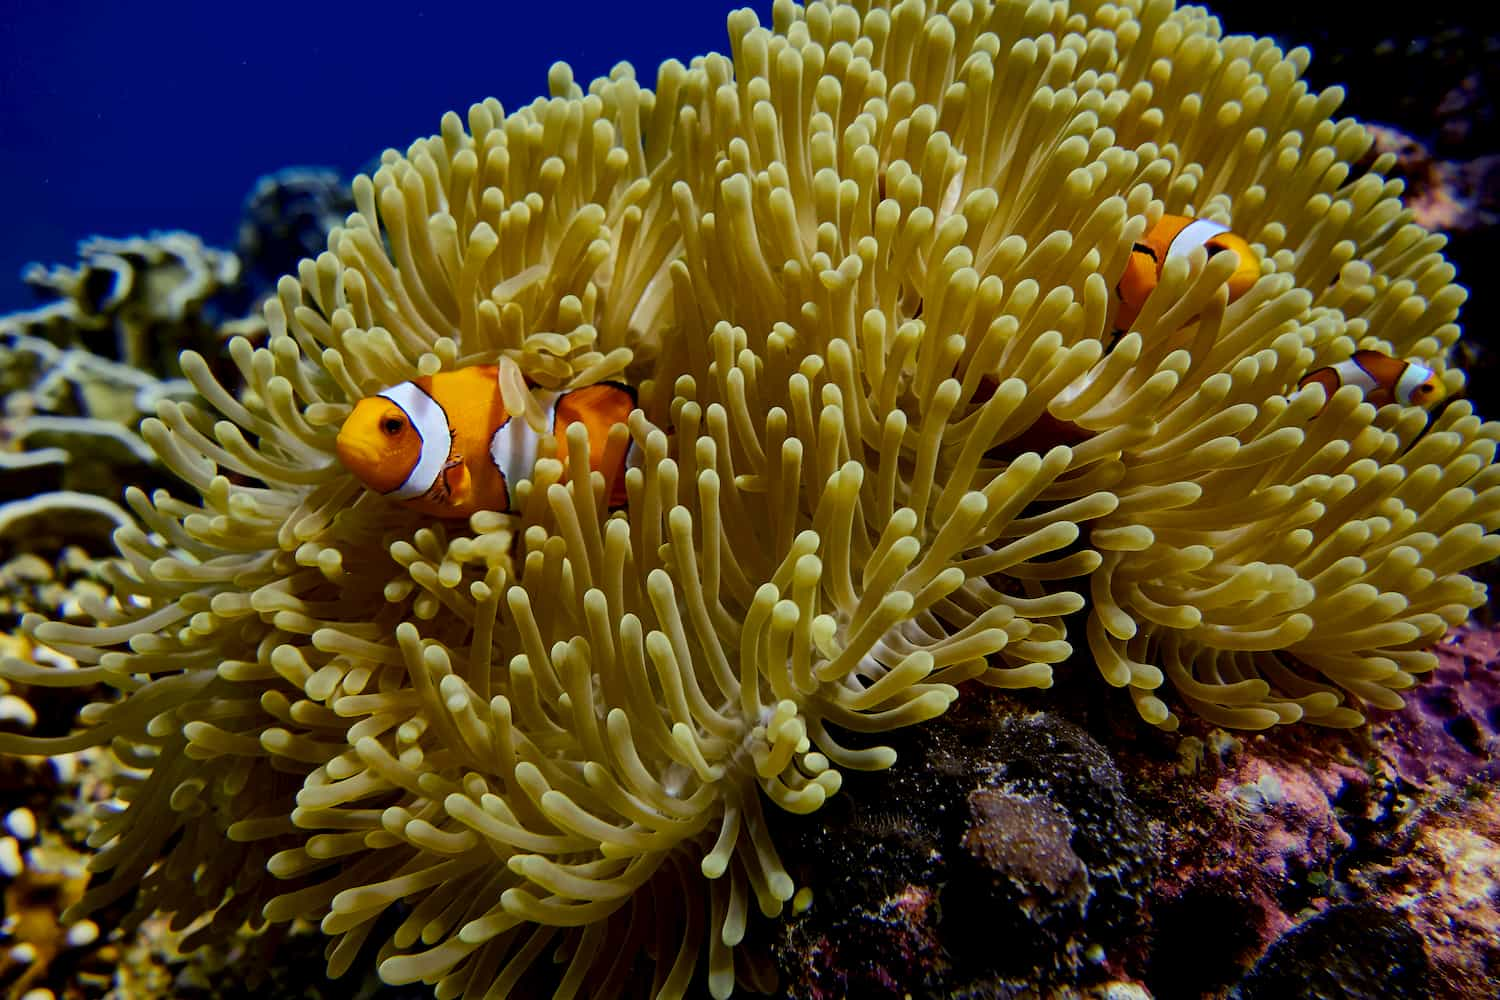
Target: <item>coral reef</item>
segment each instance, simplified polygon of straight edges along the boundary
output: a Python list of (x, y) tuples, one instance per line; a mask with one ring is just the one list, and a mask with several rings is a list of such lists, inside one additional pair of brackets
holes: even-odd
[(853, 777), (839, 798), (812, 817), (779, 819), (772, 827), (790, 870), (811, 888), (805, 909), (783, 920), (774, 945), (785, 995), (799, 998), (878, 997), (1018, 996), (1064, 985), (1097, 985), (1110, 978), (1109, 961), (1144, 925), (1143, 903), (1160, 849), (1153, 826), (1125, 792), (1120, 773), (1103, 748), (1075, 726), (1049, 715), (1011, 715), (995, 706), (965, 706), (897, 741), (903, 765), (890, 771)]
[(1239, 1000), (1306, 1000), (1331, 996), (1360, 1000), (1379, 1000), (1388, 996), (1413, 997), (1430, 996), (1429, 965), (1420, 937), (1403, 917), (1370, 904), (1350, 904), (1327, 909), (1278, 941), (1231, 996)]
[(223, 339), (217, 302), (239, 291), (240, 264), (235, 255), (206, 246), (192, 234), (171, 232), (124, 239), (95, 238), (81, 242), (77, 267), (32, 265), (25, 280), (51, 301), (33, 310), (0, 316), (0, 389), (4, 395), (0, 420), (0, 501), (26, 499), (54, 490), (92, 494), (114, 502), (128, 482), (149, 489), (171, 486), (154, 453), (136, 431), (143, 419), (155, 413), (159, 402), (196, 399), (196, 390), (179, 376), (178, 353), (188, 347), (216, 354)]
[[(0, 979), (11, 996), (22, 997), (56, 971), (54, 966), (79, 956), (69, 954), (87, 950), (100, 939), (99, 925), (88, 917), (64, 925), (57, 914), (81, 898), (88, 880), (87, 855), (66, 842), (51, 836), (34, 845), (26, 844), (38, 838), (37, 820), (29, 809), (22, 807), (10, 811), (5, 820), (6, 835), (0, 838), (0, 870), (8, 880), (4, 893), (5, 920), (0, 929), (9, 946), (0, 962)], [(97, 985), (107, 985), (109, 977), (100, 975), (100, 966), (107, 967), (107, 956), (88, 954), (94, 968), (85, 974)]]
[(299, 260), (315, 257), (327, 247), (327, 236), (355, 207), (347, 181), (336, 171), (328, 168), (297, 167), (285, 169), (260, 178), (244, 203), (235, 250), (250, 285), (272, 288), (281, 275), (295, 272)]
[(220, 358), (222, 344), (234, 335), (263, 339), (267, 329), (260, 309), (277, 277), (326, 245), (327, 234), (353, 205), (347, 186), (334, 171), (298, 168), (262, 178), (244, 204), (238, 255), (209, 247), (191, 234), (174, 232), (122, 239), (94, 238), (81, 243), (76, 267), (32, 265), (25, 277), (40, 295), (54, 300), (34, 309), (0, 317), (0, 388), (5, 406), (0, 414), (0, 501), (33, 496), (55, 490), (89, 493), (115, 501), (128, 482), (149, 490), (173, 485), (161, 474), (156, 455), (135, 431), (143, 419), (156, 413), (158, 401), (188, 402), (198, 394), (180, 375), (177, 358), (184, 348), (206, 352), (221, 383), (238, 386), (237, 372)]
[(1493, 784), (1500, 780), (1500, 638), (1490, 629), (1471, 624), (1455, 630), (1434, 648), (1439, 660), (1439, 668), (1414, 690), (1405, 708), (1376, 721), (1371, 734), (1402, 780), (1416, 787), (1463, 787), (1472, 782)]
[[(1497, 798), (1493, 783), (1494, 748), (1471, 751), (1446, 734), (1441, 724), (1454, 713), (1430, 707), (1462, 691), (1466, 713), (1479, 710), (1488, 690), (1481, 678), (1471, 691), (1461, 672), (1484, 666), (1495, 639), (1487, 630), (1469, 625), (1436, 647), (1444, 665), (1420, 685), (1404, 710), (1383, 718), (1356, 739), (1292, 732), (1240, 737), (1201, 728), (1179, 740), (1174, 761), (1163, 746), (1137, 739), (1120, 741), (1120, 766), (1143, 811), (1159, 822), (1164, 833), (1163, 862), (1149, 896), (1149, 947), (1143, 955), (1126, 955), (1124, 968), (1143, 979), (1158, 1000), (1216, 995), (1234, 987), (1246, 996), (1274, 996), (1302, 960), (1289, 958), (1319, 939), (1340, 955), (1335, 974), (1347, 977), (1349, 996), (1386, 973), (1384, 939), (1399, 942), (1403, 969), (1431, 971), (1431, 987), (1398, 994), (1458, 1000), (1477, 1000), (1494, 994), (1496, 912), (1490, 904), (1500, 877), (1494, 866)], [(1309, 922), (1346, 909), (1297, 947), (1289, 945)], [(1402, 926), (1386, 928), (1387, 920), (1359, 923), (1371, 911), (1397, 915)], [(1328, 994), (1326, 980), (1307, 981)]]
[[(1158, 1000), (1276, 994), (1313, 940), (1328, 955), (1353, 994), (1373, 977), (1390, 974), (1391, 994), (1474, 1000), (1492, 996), (1496, 983), (1496, 821), (1492, 750), (1475, 755), (1451, 742), (1414, 784), (1408, 758), (1425, 729), (1404, 743), (1391, 737), (1389, 725), (1429, 715), (1427, 692), (1455, 681), (1460, 647), (1471, 669), (1486, 662), (1495, 636), (1471, 625), (1437, 647), (1444, 663), (1402, 711), (1385, 718), (1358, 737), (1290, 731), (1237, 736), (1193, 722), (1179, 738), (1118, 729), (1086, 773), (1115, 776), (1132, 802), (1126, 815), (1135, 829), (1160, 831), (1160, 864), (1128, 900), (1138, 931), (1090, 938), (1061, 964), (1032, 923), (1052, 913), (1046, 907), (1013, 909), (989, 895), (949, 923), (948, 879), (977, 818), (965, 795), (993, 755), (974, 734), (999, 732), (974, 697), (897, 743), (902, 760), (892, 772), (855, 777), (821, 813), (772, 828), (792, 868), (816, 887), (776, 933), (785, 989), (798, 996), (948, 994), (957, 978), (953, 947), (976, 929), (990, 946), (984, 959), (1025, 969), (1012, 980), (969, 980), (975, 996), (1032, 996), (1044, 984), (1085, 993), (1133, 981)], [(1053, 833), (1064, 828), (1040, 810), (1027, 808), (1040, 822), (999, 843), (998, 859), (1012, 859), (1022, 898), (1049, 900), (1048, 886), (1068, 885), (1074, 853)], [(1000, 743), (1029, 767), (1050, 770), (1048, 741)], [(1308, 979), (1315, 992), (1285, 995), (1345, 995), (1320, 974)], [(1047, 729), (1066, 734), (1072, 726), (1038, 715)], [(1394, 991), (1430, 974), (1429, 989)], [(1069, 698), (1058, 707), (1087, 715), (1081, 700)], [(977, 888), (987, 883), (970, 869), (961, 884)], [(1382, 966), (1392, 955), (1393, 945), (1402, 968)], [(1374, 910), (1396, 919), (1363, 921)]]
[(1407, 182), (1402, 201), (1412, 210), (1414, 221), (1428, 229), (1454, 234), (1464, 234), (1494, 226), (1497, 220), (1496, 203), (1500, 193), (1500, 155), (1487, 155), (1460, 162), (1436, 159), (1424, 143), (1393, 128), (1374, 125), (1369, 127), (1375, 140), (1368, 155), (1372, 161), (1378, 155), (1389, 151), (1398, 158), (1390, 174)]
[[(1078, 647), (1146, 722), (1170, 730), (1186, 717), (1237, 728), (1358, 725), (1439, 665), (1429, 646), (1485, 599), (1463, 570), (1500, 552), (1499, 432), (1461, 399), (1435, 413), (1298, 382), (1361, 347), (1423, 362), (1455, 393), (1465, 380), (1447, 361), (1463, 297), (1434, 237), (1398, 201), (1389, 153), (1354, 171), (1372, 136), (1299, 80), (1308, 53), (1222, 32), (1202, 10), (1161, 1), (776, 6), (770, 29), (745, 10), (730, 16), (730, 53), (663, 65), (651, 92), (623, 65), (584, 91), (559, 63), (545, 98), (510, 113), (485, 100), (353, 182), (354, 212), (266, 303), (264, 340), (230, 339), (225, 374), (191, 349), (179, 357), (194, 400), (159, 399), (139, 431), (179, 490), (127, 490), (129, 511), (85, 624), (25, 617), (23, 634), (78, 662), (68, 671), (19, 655), (0, 661), (9, 682), (114, 691), (82, 708), (76, 730), (0, 735), (0, 752), (54, 755), (107, 744), (121, 762), (117, 805), (95, 807), (96, 880), (63, 919), (130, 903), (127, 931), (160, 910), (193, 948), (249, 927), (318, 920), (335, 977), (376, 953), (382, 979), (434, 984), (440, 997), (713, 993), (771, 988), (774, 974), (754, 937), (808, 886), (817, 913), (821, 873), (789, 871), (772, 832), (786, 813), (813, 814), (852, 777), (896, 762), (896, 731), (935, 718), (975, 687), (1045, 688)], [(995, 724), (990, 775), (952, 785), (938, 835), (953, 879), (903, 882), (857, 905), (930, 980), (935, 892), (996, 909), (1040, 956), (997, 953), (950, 927), (943, 945), (973, 982), (1076, 973), (1098, 942), (1126, 938), (1152, 848), (1106, 755), (1077, 731), (1020, 717)], [(619, 377), (639, 387), (640, 407), (606, 447), (638, 449), (625, 512), (611, 514), (579, 427), (562, 462), (549, 441), (508, 514), (437, 524), (363, 489), (334, 459), (334, 433), (355, 400), (396, 382), (473, 363), (497, 364), (508, 411), (536, 411), (533, 394)], [(1249, 240), (1262, 276), (1230, 302), (1237, 253), (1172, 257), (1129, 332), (1111, 337), (1112, 283), (1138, 237), (1166, 212), (1216, 220)], [(1318, 809), (1321, 787), (1260, 768), (1217, 789), (1241, 810), (1275, 808), (1323, 854), (1343, 846)], [(59, 275), (83, 301), (127, 302), (135, 284), (105, 265), (99, 279)], [(143, 356), (137, 319), (120, 350)]]
[(1432, 996), (1457, 1000), (1483, 1000), (1494, 995), (1500, 980), (1500, 813), (1500, 802), (1493, 781), (1480, 782), (1465, 791), (1446, 786), (1419, 798), (1393, 836), (1386, 856), (1355, 871), (1350, 878), (1356, 889), (1386, 911), (1402, 914), (1421, 941), (1432, 968)]
[(196, 392), (182, 379), (162, 380), (125, 363), (109, 360), (81, 347), (59, 348), (49, 341), (0, 329), (0, 387), (4, 388), (3, 411), (0, 415), (0, 468), (5, 470), (0, 500), (27, 498), (52, 490), (87, 492), (106, 497), (118, 497), (125, 482), (166, 484), (153, 451), (135, 431), (144, 417), (155, 413), (158, 401), (190, 399)]
[(239, 260), (232, 254), (206, 246), (194, 235), (182, 232), (164, 232), (123, 239), (97, 237), (81, 242), (77, 267), (31, 265), (22, 277), (41, 297), (53, 300), (33, 310), (0, 317), (0, 337), (33, 336), (51, 340), (65, 347), (84, 347), (101, 356), (117, 360), (134, 369), (170, 376), (177, 374), (177, 352), (188, 345), (211, 350), (218, 342), (215, 325), (204, 312), (205, 302), (239, 279)]
[(1160, 1000), (1220, 994), (1277, 938), (1293, 928), (1308, 906), (1319, 903), (1338, 891), (1337, 878), (1356, 839), (1347, 809), (1374, 796), (1371, 779), (1338, 741), (1254, 738), (1241, 740), (1219, 731), (1183, 739), (1179, 760), (1134, 760), (1127, 766), (1131, 777), (1152, 790), (1143, 797), (1143, 808), (1164, 822), (1164, 859), (1150, 898), (1152, 932), (1145, 979)]

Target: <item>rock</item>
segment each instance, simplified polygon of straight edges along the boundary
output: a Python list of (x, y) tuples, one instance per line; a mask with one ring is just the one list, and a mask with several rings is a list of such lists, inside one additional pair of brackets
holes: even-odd
[(1403, 916), (1376, 905), (1360, 903), (1335, 906), (1301, 924), (1277, 941), (1232, 994), (1236, 1000), (1319, 1000), (1336, 997), (1342, 1000), (1387, 1000), (1391, 998), (1418, 998), (1431, 996), (1429, 963), (1421, 938)]
[(1420, 678), (1417, 685), (1404, 695), (1407, 704), (1401, 711), (1382, 716), (1374, 723), (1374, 736), (1401, 779), (1415, 786), (1462, 786), (1471, 781), (1493, 783), (1500, 780), (1500, 627), (1471, 623), (1454, 630), (1433, 648), (1440, 666), (1430, 674)]
[(812, 891), (812, 907), (775, 928), (774, 950), (789, 997), (1021, 997), (1109, 978), (1109, 956), (1126, 946), (1141, 924), (1140, 905), (1159, 852), (1156, 832), (1125, 791), (1119, 771), (1106, 751), (1078, 727), (1049, 714), (1002, 714), (980, 703), (896, 739), (900, 761), (891, 771), (850, 776), (842, 792), (815, 817), (780, 821), (774, 833), (795, 876)]

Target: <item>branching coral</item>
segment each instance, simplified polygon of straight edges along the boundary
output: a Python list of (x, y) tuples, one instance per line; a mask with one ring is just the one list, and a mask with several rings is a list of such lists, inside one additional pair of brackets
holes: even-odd
[[(30, 683), (109, 684), (125, 697), (84, 711), (78, 733), (50, 739), (0, 737), (0, 750), (43, 754), (108, 742), (131, 769), (124, 812), (98, 817), (96, 870), (112, 872), (77, 907), (87, 912), (141, 887), (137, 912), (161, 909), (213, 936), (246, 921), (320, 917), (334, 975), (348, 969), (384, 912), (410, 904), (379, 958), (387, 980), (436, 982), (439, 996), (503, 996), (560, 962), (556, 995), (612, 996), (646, 963), (653, 993), (684, 995), (701, 960), (716, 997), (765, 973), (733, 959), (751, 905), (775, 915), (795, 890), (766, 832), (765, 805), (810, 812), (840, 786), (842, 769), (888, 767), (894, 755), (859, 738), (941, 714), (964, 681), (1037, 688), (1071, 652), (1064, 619), (1088, 605), (1087, 648), (1151, 723), (1174, 724), (1160, 685), (1208, 719), (1253, 728), (1300, 719), (1347, 726), (1432, 666), (1424, 646), (1481, 598), (1460, 570), (1495, 553), (1494, 426), (1458, 402), (1438, 416), (1296, 385), (1309, 369), (1368, 346), (1442, 366), (1462, 292), (1376, 172), (1348, 177), (1369, 138), (1296, 80), (1305, 54), (1219, 33), (1203, 12), (1166, 3), (904, 3), (893, 8), (777, 3), (769, 31), (745, 11), (730, 17), (732, 55), (664, 65), (653, 95), (624, 66), (583, 93), (559, 65), (546, 98), (509, 115), (487, 100), (354, 183), (356, 211), (266, 308), (269, 342), (228, 348), (247, 390), (237, 399), (189, 352), (182, 371), (219, 416), (164, 400), (141, 434), (202, 502), (134, 491), (96, 628), (27, 621), (31, 633), (86, 665), (66, 676), (10, 659), (5, 675)], [(480, 513), (466, 526), (433, 524), (362, 489), (333, 459), (333, 433), (355, 399), (417, 374), (498, 359), (509, 410), (535, 409), (529, 386), (563, 388), (619, 376), (640, 386), (641, 407), (608, 447), (639, 449), (626, 513), (610, 516), (582, 434), (570, 437), (568, 470), (545, 440), (533, 478), (515, 489), (516, 516)], [(1110, 342), (1111, 286), (1136, 238), (1165, 211), (1216, 218), (1252, 240), (1265, 274), (1228, 305), (1233, 257), (1172, 259), (1129, 334)]]

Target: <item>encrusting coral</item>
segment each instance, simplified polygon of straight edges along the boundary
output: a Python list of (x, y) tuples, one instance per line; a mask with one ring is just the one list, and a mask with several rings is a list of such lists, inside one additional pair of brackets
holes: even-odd
[[(624, 65), (583, 92), (559, 64), (547, 98), (509, 114), (487, 100), (354, 183), (356, 210), (265, 308), (269, 341), (228, 345), (246, 389), (236, 398), (188, 351), (180, 364), (210, 409), (164, 400), (140, 433), (200, 502), (128, 491), (139, 526), (122, 527), (92, 628), (27, 619), (27, 631), (83, 665), (66, 673), (7, 659), (4, 675), (29, 684), (108, 684), (123, 697), (86, 708), (73, 735), (0, 738), (0, 751), (38, 754), (107, 743), (127, 766), (122, 810), (100, 809), (86, 913), (139, 889), (135, 912), (166, 911), (204, 940), (246, 923), (321, 917), (334, 976), (348, 969), (384, 913), (406, 904), (378, 959), (388, 982), (435, 982), (439, 997), (499, 997), (549, 981), (557, 996), (614, 996), (644, 974), (657, 996), (770, 985), (766, 968), (733, 956), (754, 905), (774, 916), (796, 889), (767, 834), (765, 808), (812, 812), (841, 785), (841, 770), (888, 767), (895, 754), (861, 737), (935, 717), (966, 682), (1042, 688), (1072, 651), (1064, 620), (1087, 607), (1087, 649), (1150, 723), (1176, 724), (1159, 687), (1213, 722), (1254, 729), (1297, 720), (1352, 726), (1434, 664), (1424, 648), (1483, 598), (1461, 570), (1496, 554), (1495, 426), (1458, 401), (1436, 414), (1296, 385), (1308, 371), (1367, 347), (1422, 361), (1462, 388), (1444, 359), (1463, 291), (1379, 171), (1350, 176), (1370, 137), (1297, 80), (1307, 54), (1245, 37), (1220, 38), (1217, 21), (1169, 2), (905, 3), (892, 7), (776, 3), (770, 30), (744, 10), (729, 17), (732, 54), (663, 65), (653, 94)], [(557, 390), (617, 377), (639, 386), (641, 407), (608, 447), (639, 449), (626, 512), (612, 515), (575, 433), (566, 471), (549, 444), (507, 514), (436, 524), (364, 490), (333, 458), (334, 432), (354, 400), (421, 373), (498, 360), (507, 409), (536, 415), (531, 385)], [(1110, 338), (1111, 286), (1137, 238), (1166, 211), (1219, 220), (1252, 242), (1264, 275), (1228, 305), (1234, 255), (1173, 257), (1129, 333)]]

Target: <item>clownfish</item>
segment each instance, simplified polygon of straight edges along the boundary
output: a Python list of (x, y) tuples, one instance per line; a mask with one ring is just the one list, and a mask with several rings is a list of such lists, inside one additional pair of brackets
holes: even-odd
[(1254, 251), (1244, 239), (1217, 222), (1176, 215), (1164, 215), (1133, 247), (1124, 271), (1116, 286), (1119, 305), (1114, 325), (1119, 332), (1127, 331), (1137, 318), (1147, 299), (1159, 282), (1166, 261), (1169, 257), (1185, 256), (1198, 246), (1206, 247), (1209, 256), (1225, 250), (1232, 251), (1238, 256), (1238, 264), (1228, 280), (1229, 301), (1233, 302), (1253, 285), (1260, 275), (1260, 266)]
[[(540, 436), (521, 416), (508, 413), (502, 399), (496, 366), (471, 366), (403, 382), (357, 402), (337, 435), (336, 452), (343, 465), (369, 488), (430, 516), (458, 518), (483, 510), (510, 510), (510, 485), (532, 475)], [(624, 423), (637, 401), (628, 386), (605, 382), (559, 393), (534, 392), (547, 416), (559, 460), (567, 461), (566, 430), (572, 423), (582, 423), (588, 431), (591, 468), (605, 475), (611, 507), (625, 506), (624, 474), (629, 449), (612, 460), (612, 468), (604, 468), (607, 438), (614, 423)]]
[[(1069, 421), (1057, 418), (1044, 409), (1028, 427), (1013, 437), (986, 450), (986, 457), (1010, 462), (1025, 452), (1032, 451), (1043, 454), (1058, 445), (1075, 446), (1090, 438), (1093, 433)], [(998, 387), (998, 382), (986, 376), (981, 378), (973, 397), (974, 404), (982, 404), (991, 398)]]
[(1431, 369), (1416, 362), (1403, 361), (1374, 350), (1360, 350), (1344, 361), (1312, 371), (1298, 382), (1299, 390), (1313, 383), (1322, 384), (1329, 399), (1341, 386), (1356, 385), (1362, 390), (1366, 399), (1377, 407), (1394, 402), (1431, 409), (1446, 398), (1447, 392), (1439, 375)]

